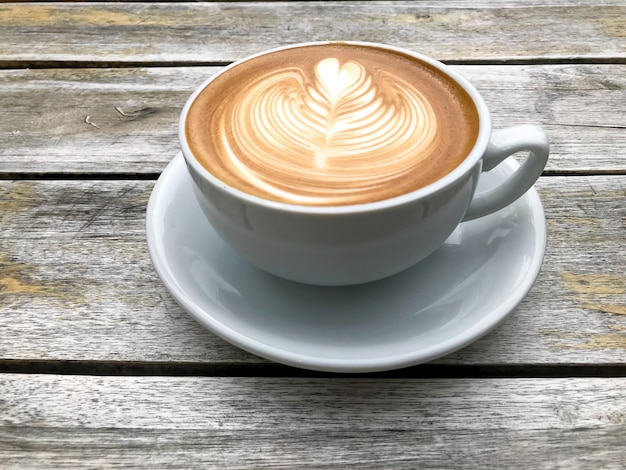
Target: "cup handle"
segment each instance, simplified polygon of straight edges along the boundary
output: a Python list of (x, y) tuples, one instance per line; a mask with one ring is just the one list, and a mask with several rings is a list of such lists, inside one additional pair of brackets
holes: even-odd
[(549, 140), (547, 135), (541, 127), (534, 125), (519, 125), (499, 130), (493, 131), (485, 153), (482, 159), (482, 171), (488, 171), (500, 164), (503, 160), (517, 152), (524, 151), (529, 151), (529, 155), (518, 169), (504, 182), (495, 188), (475, 195), (474, 196), (462, 221), (469, 221), (489, 214), (501, 209), (515, 201), (530, 189), (539, 177), (546, 165), (549, 153)]

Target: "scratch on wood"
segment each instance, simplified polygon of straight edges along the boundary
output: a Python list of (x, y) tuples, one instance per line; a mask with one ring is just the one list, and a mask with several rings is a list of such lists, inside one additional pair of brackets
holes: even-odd
[(90, 125), (94, 127), (99, 129), (100, 127), (96, 124), (91, 121), (91, 116), (89, 115), (87, 115), (85, 119), (85, 122)]
[(598, 193), (589, 180), (590, 179), (587, 179), (587, 183), (589, 186), (591, 190), (594, 195), (597, 195)]
[(137, 184), (134, 184), (124, 189), (116, 195), (109, 198), (105, 200), (104, 204), (92, 214), (86, 222), (79, 228), (73, 238), (75, 238), (82, 232), (92, 225), (111, 205), (115, 200), (122, 198), (128, 193), (134, 190)]
[(126, 112), (119, 107), (116, 106), (115, 109), (120, 116), (126, 118), (130, 120), (134, 120), (148, 115), (154, 114), (158, 112), (158, 108), (152, 107), (147, 107), (136, 110), (130, 112)]
[(119, 114), (124, 117), (128, 117), (132, 116), (124, 112), (121, 108), (116, 106), (114, 109), (119, 113), (117, 114)]

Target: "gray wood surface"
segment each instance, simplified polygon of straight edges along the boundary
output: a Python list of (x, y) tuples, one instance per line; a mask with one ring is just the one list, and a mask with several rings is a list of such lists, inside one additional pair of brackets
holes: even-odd
[[(264, 361), (234, 348), (197, 325), (169, 296), (150, 263), (144, 233), (145, 208), (154, 181), (4, 181), (0, 183), (0, 295), (0, 360), (42, 360), (182, 362), (210, 364), (252, 364)], [(626, 362), (626, 248), (624, 226), (626, 215), (626, 177), (620, 176), (542, 177), (537, 185), (545, 207), (548, 229), (548, 251), (539, 279), (523, 303), (498, 329), (467, 348), (437, 362), (441, 364), (505, 365), (510, 364), (613, 364)]]
[[(626, 461), (626, 111), (626, 0), (450, 0), (347, 2), (104, 2), (0, 2), (0, 372), (0, 469), (77, 468), (454, 468), (623, 469)], [(475, 84), (491, 108), (494, 128), (528, 122), (544, 125), (552, 140), (551, 160), (537, 186), (547, 214), (548, 246), (540, 276), (525, 300), (496, 330), (464, 349), (428, 365), (381, 376), (319, 378), (293, 368), (277, 366), (234, 347), (197, 325), (170, 297), (151, 264), (145, 240), (145, 208), (156, 177), (178, 150), (176, 134), (180, 110), (192, 90), (226, 63), (273, 46), (322, 39), (379, 41), (416, 50), (448, 62)]]
[[(19, 174), (55, 172), (75, 174), (88, 173), (120, 173), (157, 174), (178, 151), (177, 130), (179, 113), (192, 90), (220, 68), (214, 67), (131, 68), (116, 69), (80, 69), (0, 70), (0, 173)], [(626, 64), (587, 64), (581, 65), (453, 66), (477, 86), (491, 110), (494, 128), (529, 122), (543, 125), (550, 135), (552, 143), (548, 172), (626, 172), (626, 107), (615, 105), (626, 102)]]
[(191, 63), (227, 62), (267, 48), (296, 42), (333, 39), (374, 41), (409, 47), (440, 59), (468, 61), (546, 60), (626, 60), (626, 45), (623, 34), (623, 19), (626, 14), (626, 5), (622, 2), (552, 2), (545, 0), (540, 8), (517, 1), (503, 5), (494, 1), (470, 3), (466, 2), (289, 2), (123, 3), (30, 3), (0, 4), (0, 63), (9, 66), (32, 64), (44, 65), (60, 61), (82, 61), (90, 63)]
[(0, 464), (4, 469), (64, 467), (115, 468), (124, 467), (159, 468), (322, 468), (452, 468), (621, 469), (626, 458), (626, 403), (623, 398), (626, 378), (408, 380), (257, 378), (39, 376), (4, 374), (0, 378)]

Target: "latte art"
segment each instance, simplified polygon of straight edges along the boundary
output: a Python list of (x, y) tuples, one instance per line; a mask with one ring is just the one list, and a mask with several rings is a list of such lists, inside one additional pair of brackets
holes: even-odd
[[(372, 48), (334, 45), (281, 51), (278, 55), (261, 56), (232, 68), (209, 85), (190, 108), (187, 129), (188, 141), (199, 161), (219, 179), (246, 192), (277, 201), (308, 205), (344, 205), (375, 201), (412, 191), (439, 178), (456, 166), (468, 153), (476, 137), (459, 125), (466, 120), (458, 105), (451, 107), (446, 97), (458, 100), (453, 93), (461, 94), (458, 89), (447, 90), (442, 78), (418, 61), (403, 56), (393, 57), (387, 52), (381, 62), (380, 51)], [(456, 132), (468, 134), (457, 137)]]
[[(359, 196), (360, 191), (370, 191), (373, 186), (385, 186), (389, 181), (411, 170), (418, 161), (415, 156), (426, 157), (428, 149), (435, 142), (437, 122), (433, 109), (418, 90), (404, 81), (400, 81), (380, 70), (374, 75), (357, 62), (349, 61), (342, 64), (335, 58), (325, 58), (315, 65), (315, 81), (309, 81), (303, 68), (292, 68), (270, 72), (258, 78), (233, 105), (231, 111), (223, 116), (220, 123), (223, 148), (234, 170), (239, 172), (254, 185), (277, 197), (303, 204), (339, 203)], [(320, 179), (335, 189), (331, 200), (325, 187), (318, 184)]]

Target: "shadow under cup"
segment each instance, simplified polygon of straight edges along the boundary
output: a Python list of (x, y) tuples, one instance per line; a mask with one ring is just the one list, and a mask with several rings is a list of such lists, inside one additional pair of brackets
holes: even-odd
[(190, 148), (186, 131), (186, 124), (190, 108), (201, 92), (230, 68), (267, 54), (274, 54), (297, 47), (322, 47), (331, 43), (313, 43), (282, 48), (257, 55), (234, 64), (200, 86), (188, 101), (181, 115), (179, 134), (183, 155), (193, 182), (194, 193), (207, 219), (222, 239), (247, 260), (266, 271), (293, 281), (322, 285), (346, 285), (363, 283), (388, 277), (412, 266), (430, 254), (442, 244), (463, 219), (476, 188), (481, 169), (481, 159), (487, 147), (491, 130), (489, 113), (480, 95), (468, 82), (442, 64), (425, 56), (389, 46), (363, 43), (340, 43), (360, 47), (373, 47), (390, 54), (399, 54), (424, 63), (452, 81), (469, 96), (478, 116), (478, 130), (476, 140), (468, 155), (451, 171), (427, 186), (386, 199), (357, 204), (322, 206), (287, 203), (251, 194), (231, 185), (216, 177), (199, 162)]

